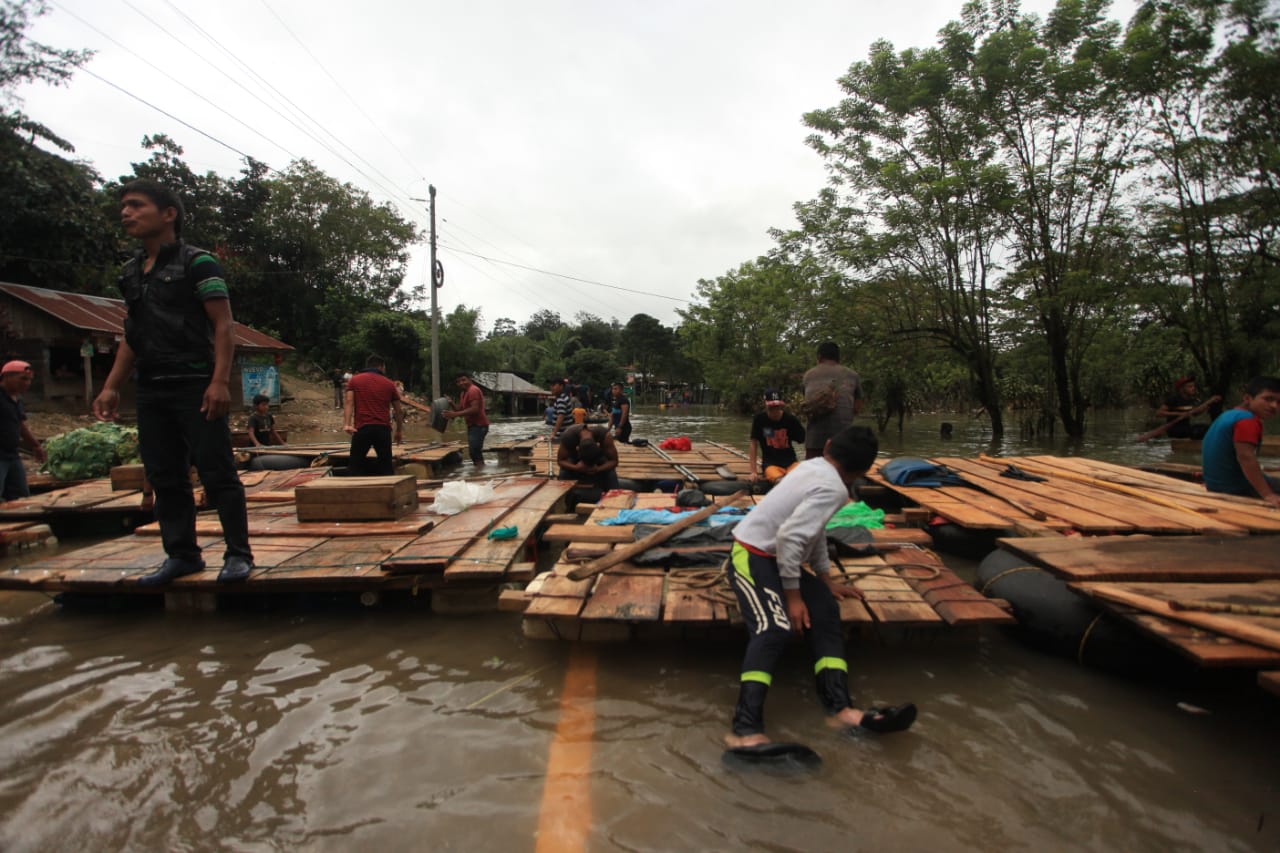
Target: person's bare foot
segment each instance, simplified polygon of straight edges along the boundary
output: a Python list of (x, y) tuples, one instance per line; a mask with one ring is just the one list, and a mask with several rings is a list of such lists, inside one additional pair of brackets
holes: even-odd
[(724, 736), (724, 741), (727, 746), (732, 749), (755, 746), (768, 743), (771, 741), (765, 733), (758, 733), (749, 735), (741, 736), (730, 733)]
[(845, 729), (859, 726), (863, 718), (863, 711), (852, 707), (846, 707), (836, 714), (826, 717), (826, 723), (828, 727), (835, 729)]

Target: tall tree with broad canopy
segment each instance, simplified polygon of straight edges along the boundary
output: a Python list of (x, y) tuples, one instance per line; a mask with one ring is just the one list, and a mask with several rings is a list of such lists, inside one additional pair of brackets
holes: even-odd
[(1013, 184), (1017, 203), (1007, 209), (1017, 274), (1006, 280), (1031, 311), (1047, 350), (1057, 413), (1069, 436), (1083, 435), (1088, 404), (1081, 372), (1091, 345), (1112, 312), (1113, 296), (1123, 290), (1122, 266), (1117, 263), (1129, 221), (1123, 202), (1124, 179), (1131, 168), (1141, 118), (1126, 87), (1119, 23), (1106, 17), (1110, 0), (1060, 0), (1046, 19), (1020, 14), (1016, 0), (967, 3), (961, 21), (944, 29), (944, 40), (973, 46), (956, 70), (972, 78), (979, 110), (999, 149), (999, 158)]
[(1015, 189), (1008, 167), (1002, 162), (972, 80), (973, 35), (952, 24), (936, 49), (897, 51), (885, 40), (873, 44), (868, 61), (853, 64), (839, 82), (845, 96), (837, 106), (806, 114), (805, 123), (816, 131), (807, 141), (827, 162), (831, 178), (815, 200), (796, 206), (801, 230), (780, 237), (788, 253), (810, 252), (840, 276), (846, 297), (832, 296), (832, 305), (850, 301), (850, 295), (872, 282), (901, 284), (901, 295), (878, 288), (879, 298), (894, 297), (908, 310), (889, 315), (884, 333), (897, 335), (902, 346), (922, 337), (947, 346), (970, 366), (976, 397), (989, 413), (994, 437), (1004, 434), (997, 368), (999, 353), (993, 333), (1001, 248)]

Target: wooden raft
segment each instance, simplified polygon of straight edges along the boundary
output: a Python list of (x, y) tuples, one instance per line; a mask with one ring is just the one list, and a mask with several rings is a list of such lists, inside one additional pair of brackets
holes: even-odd
[[(435, 475), (445, 466), (460, 464), (465, 446), (463, 442), (423, 442), (407, 443), (392, 446), (394, 464), (418, 463), (426, 466)], [(238, 452), (253, 455), (280, 455), (297, 457), (314, 466), (329, 465), (345, 465), (349, 460), (350, 442), (275, 446), (255, 448), (240, 448)]]
[[(156, 525), (150, 525), (131, 535), (26, 564), (0, 576), (0, 589), (129, 594), (196, 592), (239, 594), (265, 594), (331, 590), (350, 591), (408, 589), (491, 589), (496, 607), (497, 583), (528, 580), (533, 570), (522, 559), (544, 517), (554, 509), (573, 484), (521, 477), (498, 488), (493, 499), (450, 517), (431, 514), (428, 502), (404, 518), (383, 522), (298, 522), (293, 504), (272, 504), (253, 507), (248, 515), (256, 568), (245, 583), (232, 586), (216, 584), (222, 549), (221, 530), (215, 515), (202, 514), (197, 523), (198, 536), (210, 567), (160, 588), (139, 588), (135, 579), (159, 566), (165, 558)], [(515, 539), (489, 541), (485, 536), (492, 528), (517, 525)], [(298, 475), (298, 471), (258, 473)], [(428, 534), (438, 531), (443, 535), (433, 539)]]
[[(988, 530), (1015, 530), (1028, 535), (1051, 535), (1070, 530), (1088, 534), (1135, 533), (1185, 534), (1231, 534), (1280, 533), (1280, 517), (1264, 501), (1210, 493), (1196, 484), (1113, 464), (1074, 457), (1033, 456), (971, 459), (941, 456), (930, 461), (947, 466), (973, 485), (935, 488), (892, 486), (880, 476), (878, 465), (869, 479), (894, 491), (961, 527)], [(1009, 465), (1046, 479), (1042, 483), (1000, 476)]]
[(1080, 538), (1024, 538), (996, 540), (1002, 547), (1068, 581), (1072, 589), (1089, 597), (1204, 667), (1273, 668), (1280, 665), (1280, 646), (1264, 644), (1250, 626), (1258, 625), (1280, 630), (1280, 618), (1256, 617), (1247, 612), (1203, 613), (1195, 610), (1173, 611), (1169, 601), (1195, 605), (1234, 604), (1257, 608), (1280, 607), (1280, 540), (1275, 537), (1184, 537), (1108, 536)]
[[(726, 479), (722, 471), (728, 471), (733, 477), (745, 481), (750, 473), (745, 454), (735, 448), (713, 442), (697, 442), (689, 452), (665, 451), (658, 448), (656, 442), (644, 447), (637, 447), (627, 444), (617, 444), (619, 460), (618, 474), (620, 478), (646, 483), (671, 480), (692, 484)], [(555, 445), (549, 450), (545, 435), (529, 448), (528, 461), (535, 473), (546, 476), (549, 460), (553, 476), (559, 471), (554, 461)]]
[[(722, 568), (694, 569), (650, 567), (624, 562), (591, 579), (573, 580), (567, 574), (581, 560), (591, 559), (634, 540), (634, 529), (628, 525), (608, 526), (599, 523), (625, 508), (669, 508), (671, 496), (623, 492), (604, 497), (583, 524), (554, 524), (543, 538), (566, 543), (566, 549), (552, 571), (535, 579), (525, 591), (504, 593), (503, 609), (522, 611), (525, 633), (531, 637), (579, 640), (624, 639), (648, 629), (728, 628), (742, 622)], [(841, 600), (841, 618), (848, 627), (874, 632), (887, 628), (933, 628), (1012, 623), (1014, 617), (949, 571), (935, 555), (916, 544), (929, 538), (920, 530), (874, 530), (876, 543), (897, 548), (879, 556), (837, 558), (832, 570), (845, 573), (864, 598)], [(724, 550), (727, 559), (729, 546), (699, 550)], [(723, 504), (734, 499), (728, 497), (716, 499)]]

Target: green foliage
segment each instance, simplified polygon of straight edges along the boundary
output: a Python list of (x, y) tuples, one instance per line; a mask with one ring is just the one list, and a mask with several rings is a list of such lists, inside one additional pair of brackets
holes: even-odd
[(384, 310), (366, 314), (360, 317), (353, 328), (340, 338), (337, 354), (339, 364), (363, 367), (369, 354), (379, 354), (387, 361), (387, 376), (403, 381), (408, 389), (412, 390), (418, 385), (424, 365), (423, 351), (429, 344), (429, 332), (423, 319), (403, 313)]
[(137, 429), (112, 423), (98, 422), (86, 427), (50, 437), (44, 444), (47, 458), (43, 468), (59, 480), (80, 480), (107, 476), (113, 466), (139, 463)]
[(576, 351), (566, 362), (567, 374), (576, 383), (586, 383), (597, 393), (607, 388), (613, 382), (622, 380), (621, 370), (612, 354), (608, 351), (592, 348), (583, 348)]
[(92, 51), (84, 50), (59, 49), (33, 40), (25, 34), (32, 20), (47, 13), (49, 5), (43, 0), (0, 0), (0, 107), (18, 100), (13, 90), (23, 84), (39, 82), (55, 85), (65, 83), (92, 55)]

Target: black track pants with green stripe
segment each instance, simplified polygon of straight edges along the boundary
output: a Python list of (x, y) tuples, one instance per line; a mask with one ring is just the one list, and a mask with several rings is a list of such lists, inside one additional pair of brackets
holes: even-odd
[[(741, 736), (764, 732), (763, 706), (776, 664), (792, 633), (792, 628), (788, 618), (776, 559), (752, 553), (736, 542), (731, 553), (730, 578), (749, 636), (742, 666), (740, 690), (732, 725), (734, 734)], [(851, 705), (847, 683), (847, 666), (838, 603), (825, 582), (812, 574), (801, 573), (800, 590), (812, 625), (805, 633), (813, 654), (818, 695), (827, 713), (834, 714)]]

